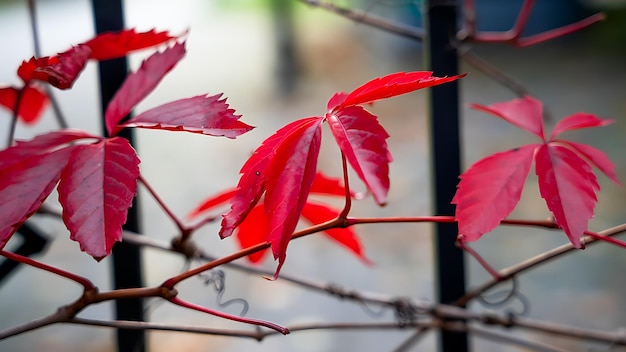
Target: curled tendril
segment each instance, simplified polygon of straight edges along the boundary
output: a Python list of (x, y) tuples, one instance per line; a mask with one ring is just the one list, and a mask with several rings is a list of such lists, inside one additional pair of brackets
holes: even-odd
[(241, 298), (236, 298), (223, 302), (222, 301), (226, 286), (225, 271), (217, 269), (212, 271), (208, 273), (203, 273), (198, 275), (199, 278), (202, 279), (205, 286), (213, 286), (213, 287), (217, 294), (216, 298), (216, 302), (217, 306), (221, 308), (225, 308), (231, 305), (236, 304), (241, 304), (242, 308), (239, 316), (245, 316), (249, 308), (249, 303), (245, 299)]
[(477, 297), (477, 299), (483, 306), (493, 308), (501, 308), (511, 304), (516, 301), (520, 302), (521, 306), (520, 312), (510, 308), (504, 310), (505, 313), (513, 317), (518, 316), (523, 316), (528, 314), (530, 310), (530, 303), (527, 297), (519, 291), (519, 285), (517, 278), (513, 277), (510, 281), (511, 285), (510, 289), (506, 289), (494, 292), (490, 294), (483, 294)]

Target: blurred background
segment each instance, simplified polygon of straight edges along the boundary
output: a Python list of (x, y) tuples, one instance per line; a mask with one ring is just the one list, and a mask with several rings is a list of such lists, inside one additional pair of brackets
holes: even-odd
[[(125, 4), (126, 26), (143, 31), (155, 28), (177, 34), (189, 30), (186, 57), (137, 108), (138, 113), (172, 100), (203, 94), (223, 93), (245, 122), (258, 127), (235, 140), (182, 133), (136, 130), (142, 173), (177, 215), (182, 217), (206, 197), (237, 184), (239, 167), (264, 139), (285, 124), (299, 118), (324, 114), (327, 99), (336, 91), (349, 91), (372, 78), (394, 72), (424, 70), (422, 44), (352, 22), (324, 10), (285, 0), (173, 1), (126, 0)], [(626, 0), (562, 1), (538, 0), (525, 33), (531, 34), (572, 22), (598, 11), (606, 11), (608, 19), (579, 33), (525, 49), (501, 44), (472, 45), (470, 50), (507, 74), (541, 100), (549, 113), (548, 130), (561, 118), (583, 110), (617, 122), (609, 127), (571, 132), (567, 137), (603, 150), (615, 164), (622, 183), (626, 180), (625, 140), (626, 128)], [(361, 226), (356, 229), (374, 266), (367, 266), (323, 236), (310, 236), (291, 243), (283, 273), (360, 290), (431, 300), (434, 296), (432, 237), (431, 225), (402, 224)], [(530, 302), (529, 317), (611, 331), (626, 327), (625, 251), (606, 244), (599, 244), (527, 273), (519, 279), (520, 289)], [(391, 187), (388, 205), (381, 209), (369, 198), (355, 204), (351, 216), (432, 215), (426, 93), (422, 91), (380, 102), (371, 108), (391, 136), (388, 143), (395, 160), (391, 165)], [(270, 282), (260, 277), (226, 269), (225, 299), (243, 298), (251, 305), (247, 316), (286, 325), (311, 322), (392, 321), (392, 314), (375, 315), (366, 307), (302, 289), (283, 281)], [(391, 351), (402, 343), (412, 331), (329, 331), (321, 330), (271, 337), (263, 341), (166, 332), (148, 332), (150, 351), (344, 351), (348, 350)], [(475, 68), (462, 62), (460, 70), (471, 74), (461, 81), (463, 168), (492, 153), (536, 141), (533, 136), (491, 116), (467, 109), (469, 103), (489, 104), (514, 98), (514, 94)], [(80, 296), (81, 287), (36, 269), (23, 267), (0, 283), (0, 330), (49, 314)], [(37, 1), (37, 15), (43, 55), (51, 55), (93, 37), (94, 31), (90, 2), (85, 0)], [(59, 324), (1, 341), (1, 351), (115, 351), (114, 330)], [(473, 246), (496, 268), (503, 268), (568, 241), (562, 233), (528, 228), (498, 228)], [(110, 258), (98, 263), (78, 249), (60, 221), (40, 216), (33, 223), (50, 237), (49, 247), (37, 259), (90, 278), (102, 291), (111, 289)], [(26, 1), (0, 1), (0, 83), (18, 85), (17, 65), (34, 54)], [(90, 63), (71, 91), (53, 92), (72, 127), (100, 134), (96, 65)], [(590, 230), (600, 230), (626, 222), (626, 192), (599, 174), (602, 189)], [(420, 23), (421, 1), (389, 0), (333, 1), (333, 3), (416, 25)], [(146, 312), (154, 322), (215, 327), (238, 327), (242, 326), (149, 299)], [(522, 1), (478, 1), (478, 25), (482, 30), (502, 30), (511, 28)], [(146, 285), (156, 285), (185, 269), (187, 263), (178, 256), (146, 248), (143, 259)], [(176, 233), (176, 228), (140, 186), (143, 234), (167, 243)], [(546, 219), (550, 215), (539, 195), (532, 171), (522, 198), (512, 218)], [(194, 235), (197, 243), (214, 256), (228, 255), (237, 249), (234, 239), (219, 240), (218, 224), (207, 226)], [(181, 298), (216, 309), (216, 292), (197, 278), (180, 285)], [(319, 169), (332, 176), (341, 176), (339, 154), (325, 133)], [(51, 109), (35, 127), (18, 124), (16, 138), (25, 139), (57, 128)], [(515, 331), (518, 335), (576, 350), (609, 347)], [(105, 303), (87, 308), (80, 317), (111, 320), (113, 304)], [(475, 351), (524, 351), (479, 338), (471, 339)], [(471, 258), (467, 258), (469, 286), (475, 286), (490, 278)], [(5, 147), (11, 114), (0, 110), (0, 144)], [(435, 334), (430, 334), (411, 350), (430, 351), (436, 347)], [(131, 69), (136, 69), (151, 50), (130, 55)], [(20, 239), (11, 239), (6, 249), (17, 248)], [(234, 305), (223, 310), (236, 315), (241, 307)], [(263, 266), (272, 271), (276, 264), (268, 259)], [(354, 177), (356, 190), (365, 189)]]

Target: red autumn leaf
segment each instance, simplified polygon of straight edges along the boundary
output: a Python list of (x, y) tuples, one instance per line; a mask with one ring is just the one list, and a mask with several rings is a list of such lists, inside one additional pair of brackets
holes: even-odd
[(389, 188), (389, 163), (393, 160), (388, 150), (386, 140), (389, 136), (382, 126), (378, 123), (377, 118), (359, 106), (352, 106), (325, 115), (332, 133), (351, 166), (373, 195), (377, 203), (383, 205), (386, 201)]
[(237, 190), (231, 201), (231, 209), (223, 217), (220, 233), (219, 234), (222, 239), (230, 236), (257, 203), (265, 191), (265, 182), (272, 172), (270, 166), (276, 151), (286, 137), (297, 132), (303, 122), (299, 120), (291, 123), (281, 128), (274, 134), (268, 138), (255, 150), (253, 154), (242, 167), (240, 171), (241, 176), (237, 186)]
[(229, 237), (251, 211), (265, 192), (264, 204), (268, 218), (268, 234), (265, 240), (270, 241), (274, 257), (280, 261), (273, 279), (277, 277), (286, 257), (286, 249), (312, 187), (321, 138), (321, 123), (326, 120), (343, 154), (379, 204), (385, 203), (389, 187), (388, 165), (392, 158), (386, 143), (388, 135), (375, 116), (366, 111), (359, 105), (456, 80), (464, 75), (443, 78), (433, 77), (431, 72), (402, 72), (370, 81), (349, 94), (337, 93), (328, 101), (326, 117), (312, 117), (296, 121), (282, 128), (264, 142), (248, 160), (241, 170), (241, 177), (231, 204), (231, 209), (224, 216), (220, 233), (221, 238)]
[[(19, 111), (18, 115), (25, 124), (33, 124), (37, 122), (50, 102), (47, 95), (33, 85), (28, 85), (23, 88), (23, 94), (21, 98)], [(11, 87), (4, 88), (0, 88), (0, 104), (9, 110), (14, 111), (18, 93), (18, 89)]]
[(339, 92), (337, 93), (336, 93), (331, 97), (327, 103), (327, 111), (331, 111), (335, 108), (341, 105), (341, 103), (345, 100), (348, 95), (347, 93), (343, 92)]
[[(266, 242), (266, 237), (268, 230), (268, 217), (263, 204), (259, 204), (253, 208), (245, 219), (240, 225), (235, 236), (240, 247), (240, 248), (245, 249), (258, 244)], [(267, 250), (262, 250), (249, 255), (248, 258), (252, 263), (259, 263), (263, 258), (267, 252)]]
[(61, 172), (67, 163), (72, 150), (72, 146), (60, 149), (63, 145), (79, 139), (95, 137), (86, 133), (78, 131), (67, 130), (54, 132), (39, 136), (29, 141), (17, 141), (15, 145), (0, 151), (0, 200), (0, 213), (4, 215), (0, 219), (0, 249), (5, 244), (19, 226), (38, 209), (41, 204), (48, 196), (59, 180)]
[(461, 180), (452, 202), (457, 205), (455, 216), (459, 224), (459, 233), (465, 241), (474, 241), (479, 239), (483, 234), (491, 231), (499, 225), (501, 221), (511, 213), (519, 201), (525, 181), (530, 171), (535, 151), (540, 145), (535, 144), (524, 146), (507, 151), (494, 154), (475, 163), (465, 172), (460, 176)]
[[(326, 195), (345, 196), (345, 187), (341, 184), (340, 179), (328, 177), (319, 171), (315, 176), (313, 183), (310, 190), (310, 194), (317, 193), (315, 194)], [(207, 211), (211, 210), (224, 204), (231, 200), (238, 191), (235, 189), (228, 189), (206, 199), (190, 212), (187, 216), (189, 218), (194, 218)], [(352, 196), (357, 195), (351, 191)]]
[(8, 167), (34, 155), (42, 155), (53, 151), (63, 145), (81, 139), (89, 138), (100, 139), (101, 137), (95, 136), (83, 131), (78, 130), (66, 129), (68, 130), (56, 131), (37, 136), (31, 140), (27, 141), (16, 141), (15, 145), (9, 148), (0, 151), (0, 169)]
[(130, 52), (155, 46), (169, 41), (178, 37), (170, 35), (167, 31), (159, 32), (153, 30), (137, 33), (135, 29), (122, 30), (124, 31), (103, 33), (84, 43), (92, 49), (91, 58), (97, 60), (106, 60), (125, 56)]
[(314, 179), (321, 138), (321, 117), (311, 117), (296, 121), (282, 128), (264, 142), (241, 169), (242, 174), (230, 210), (224, 217), (219, 235), (223, 238), (229, 236), (244, 219), (265, 192), (265, 212), (269, 215), (267, 241), (271, 243), (273, 256), (280, 261), (274, 277), (276, 278), (284, 262), (288, 243), (295, 228)]
[(63, 219), (71, 235), (71, 239), (79, 242), (80, 248), (98, 260), (110, 254), (113, 245), (122, 238), (122, 226), (126, 221), (127, 211), (131, 204), (136, 191), (136, 180), (139, 175), (139, 161), (134, 150), (126, 139), (114, 137), (96, 143), (76, 146), (67, 167), (61, 175), (61, 180), (58, 187), (59, 195), (59, 201), (63, 207)]
[(274, 258), (280, 262), (273, 278), (276, 279), (285, 260), (287, 247), (293, 233), (296, 227), (314, 179), (321, 141), (321, 125), (322, 119), (314, 117), (300, 120), (300, 127), (290, 135), (286, 136), (275, 152), (270, 171), (265, 184), (266, 191), (264, 203), (266, 212), (269, 216), (268, 223), (268, 242), (270, 242)]
[[(528, 149), (526, 157), (518, 153), (504, 152), (482, 160), (461, 176), (462, 180), (453, 201), (457, 205), (456, 218), (463, 239), (467, 241), (476, 240), (484, 233), (494, 228), (503, 218), (507, 216), (518, 201), (521, 190), (515, 187), (513, 194), (507, 188), (501, 199), (495, 200), (493, 196), (502, 185), (495, 170), (506, 170), (515, 171), (514, 178), (521, 188), (523, 180), (521, 169), (527, 170), (530, 166), (530, 150), (536, 151), (534, 157), (540, 192), (557, 223), (564, 231), (573, 245), (577, 248), (584, 246), (580, 240), (587, 229), (588, 220), (592, 218), (595, 205), (597, 201), (596, 192), (600, 187), (589, 163), (594, 164), (614, 182), (619, 185), (614, 165), (603, 152), (589, 146), (564, 140), (556, 140), (556, 136), (564, 132), (583, 128), (604, 126), (614, 122), (610, 120), (602, 120), (593, 115), (585, 113), (578, 113), (565, 118), (557, 124), (549, 139), (545, 139), (543, 128), (541, 102), (529, 96), (519, 99), (487, 106), (474, 104), (474, 108), (493, 114), (509, 122), (542, 138), (543, 144), (524, 146), (517, 150)], [(490, 207), (491, 203), (499, 206)]]
[(189, 219), (194, 218), (207, 211), (224, 204), (231, 200), (234, 196), (236, 192), (236, 189), (230, 189), (213, 196), (205, 200), (190, 212), (187, 216)]
[(83, 45), (79, 45), (65, 52), (50, 57), (36, 58), (32, 58), (28, 61), (24, 61), (18, 69), (18, 76), (27, 84), (32, 80), (40, 80), (48, 83), (60, 89), (67, 89), (71, 87), (78, 76), (82, 71), (91, 53), (91, 49), (87, 46)]
[(608, 125), (613, 123), (615, 120), (604, 120), (599, 118), (592, 114), (584, 113), (577, 113), (563, 119), (558, 122), (550, 136), (550, 140), (553, 140), (555, 137), (564, 132), (579, 129), (594, 127), (599, 127)]
[(13, 156), (20, 153), (14, 153), (10, 156), (5, 151), (1, 152), (3, 164), (0, 168), (0, 200), (0, 212), (2, 216), (0, 222), (0, 250), (6, 243), (19, 227), (38, 209), (54, 188), (60, 177), (61, 172), (65, 166), (74, 147), (68, 147), (63, 149), (45, 153), (33, 154), (16, 159), (8, 160), (3, 158)]
[(142, 113), (132, 118), (125, 123), (114, 128), (113, 134), (123, 127), (136, 127), (190, 132), (230, 138), (234, 138), (251, 130), (253, 127), (239, 121), (240, 115), (235, 115), (234, 110), (229, 108), (225, 98), (220, 100), (221, 94), (211, 96), (198, 96), (179, 100), (165, 104)]
[(21, 65), (18, 68), (17, 73), (24, 83), (27, 84), (33, 79), (33, 74), (35, 70), (39, 67), (43, 67), (49, 65), (50, 57), (45, 57), (39, 58), (31, 57), (30, 61), (23, 61)]
[(590, 146), (584, 144), (561, 140), (556, 140), (553, 142), (565, 144), (570, 147), (578, 153), (585, 157), (590, 161), (611, 180), (618, 185), (622, 185), (619, 181), (615, 172), (615, 166), (608, 158), (605, 153), (601, 151)]
[(585, 247), (581, 241), (588, 224), (588, 220), (592, 218), (595, 205), (597, 201), (595, 193), (600, 187), (588, 163), (574, 152), (565, 147), (558, 145), (542, 145), (539, 149), (536, 156), (536, 172), (538, 176), (540, 193), (545, 200), (548, 207), (553, 214), (557, 223), (563, 229), (573, 245), (577, 248)]
[[(261, 243), (266, 242), (268, 217), (265, 212), (263, 203), (253, 207), (234, 233), (239, 244), (242, 249)], [(312, 187), (309, 194), (330, 195), (344, 197), (346, 190), (338, 178), (331, 178), (326, 176), (319, 171), (315, 176)], [(188, 216), (190, 218), (196, 217), (205, 212), (216, 208), (226, 203), (238, 192), (234, 189), (229, 189), (208, 198), (192, 211)], [(344, 229), (338, 229), (341, 231), (333, 231), (326, 233), (354, 253), (367, 263), (370, 262), (363, 256), (360, 242), (352, 230)], [(311, 222), (317, 224), (331, 219), (337, 216), (340, 212), (331, 208), (313, 203), (307, 212), (307, 208), (311, 202), (307, 201), (302, 212), (302, 216)], [(254, 263), (260, 262), (264, 256), (265, 250), (249, 256), (249, 259)], [(316, 209), (321, 209), (319, 214), (305, 215), (305, 213), (309, 214)]]
[(369, 103), (379, 100), (404, 94), (420, 89), (434, 86), (456, 80), (465, 76), (465, 74), (449, 77), (433, 77), (432, 72), (422, 71), (414, 72), (400, 72), (392, 74), (372, 80), (355, 89), (350, 94), (341, 93), (337, 94), (331, 98), (332, 104), (329, 100), (328, 109), (330, 111), (339, 110), (351, 106)]
[(472, 108), (492, 114), (505, 120), (512, 124), (529, 132), (544, 140), (543, 116), (542, 103), (538, 100), (530, 96), (526, 96), (522, 99), (515, 99), (506, 102), (496, 103), (489, 105), (471, 104)]
[[(334, 228), (323, 231), (327, 235), (332, 239), (356, 255), (360, 259), (367, 264), (372, 264), (370, 260), (366, 257), (365, 257), (363, 248), (359, 239), (352, 229), (349, 227), (347, 228)], [(340, 211), (337, 210), (322, 204), (319, 204), (309, 201), (305, 205), (302, 211), (302, 217), (303, 217), (313, 224), (319, 224), (334, 219), (339, 215)]]
[(108, 106), (105, 115), (106, 125), (107, 131), (110, 135), (114, 135), (115, 126), (143, 99), (157, 86), (166, 73), (172, 69), (185, 54), (185, 44), (178, 43), (162, 52), (157, 52), (144, 61), (138, 71), (129, 75), (114, 96)]
[[(345, 197), (346, 191), (345, 187), (339, 178), (332, 178), (327, 176), (320, 172), (318, 172), (315, 177), (310, 192), (322, 195), (333, 195), (338, 196)], [(350, 190), (351, 197), (357, 197), (356, 193)]]

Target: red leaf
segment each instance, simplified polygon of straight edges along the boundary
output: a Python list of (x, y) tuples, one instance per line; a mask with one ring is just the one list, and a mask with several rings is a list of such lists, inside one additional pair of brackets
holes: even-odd
[[(24, 89), (20, 104), (20, 107), (18, 116), (22, 118), (20, 119), (27, 124), (33, 124), (37, 122), (43, 113), (49, 102), (47, 95), (32, 85), (27, 85)], [(5, 88), (0, 88), (0, 105), (4, 106), (11, 111), (14, 111), (17, 98), (18, 89), (11, 87), (7, 87)]]
[(79, 45), (65, 52), (49, 57), (36, 58), (32, 57), (28, 62), (24, 61), (18, 69), (18, 76), (27, 84), (32, 80), (41, 80), (47, 82), (60, 89), (67, 89), (71, 87), (78, 76), (82, 71), (91, 53), (91, 49), (87, 46), (83, 45)]
[(10, 152), (15, 146), (1, 152), (0, 179), (0, 215), (0, 250), (15, 232), (31, 215), (35, 213), (54, 188), (60, 177), (61, 172), (67, 163), (70, 155), (75, 147), (71, 146), (63, 149), (47, 153), (24, 155), (17, 159), (13, 158), (21, 153)]
[(64, 130), (40, 135), (29, 141), (17, 141), (15, 145), (0, 152), (0, 199), (4, 200), (0, 206), (0, 211), (3, 215), (0, 219), (0, 241), (2, 246), (19, 226), (36, 211), (52, 190), (59, 179), (61, 171), (67, 163), (72, 147), (56, 150), (63, 145), (79, 139), (95, 137), (84, 132), (69, 130)]
[(236, 189), (230, 189), (208, 198), (189, 213), (187, 217), (190, 218), (194, 218), (207, 211), (224, 204), (233, 198), (236, 192)]
[(136, 33), (135, 29), (122, 30), (124, 31), (103, 33), (92, 39), (84, 43), (92, 49), (91, 58), (98, 60), (106, 60), (126, 56), (129, 52), (154, 46), (167, 42), (178, 37), (170, 35), (167, 31), (157, 33), (154, 29), (147, 32)]
[[(257, 203), (265, 190), (265, 183), (267, 179), (273, 171), (269, 167), (277, 150), (286, 138), (297, 131), (303, 123), (303, 120), (297, 120), (281, 128), (274, 134), (265, 140), (255, 151), (242, 167), (240, 171), (241, 176), (237, 186), (237, 190), (231, 201), (231, 208), (227, 214), (223, 215), (220, 233), (220, 237), (223, 238), (230, 236), (234, 230), (244, 219), (250, 211)], [(305, 121), (312, 119), (321, 119), (316, 117), (307, 119)]]
[[(370, 265), (372, 263), (364, 254), (364, 250), (358, 237), (351, 227), (346, 228), (337, 228), (329, 229), (324, 231), (329, 237), (353, 253), (366, 264)], [(340, 211), (337, 210), (322, 204), (319, 204), (308, 201), (305, 205), (302, 212), (302, 216), (314, 225), (319, 224), (334, 219), (339, 215)]]
[(172, 69), (185, 54), (185, 43), (176, 43), (174, 46), (167, 49), (163, 52), (157, 52), (144, 61), (138, 71), (129, 75), (108, 105), (105, 116), (107, 130), (110, 135), (114, 135), (113, 131), (116, 125), (143, 99), (157, 86), (166, 73)]
[[(340, 179), (327, 177), (319, 171), (315, 176), (313, 183), (310, 190), (310, 193), (315, 193), (325, 195), (345, 196), (346, 189), (341, 183)], [(224, 204), (233, 198), (238, 191), (235, 189), (229, 189), (208, 198), (190, 212), (187, 218), (194, 218), (207, 211)], [(353, 196), (355, 196), (355, 192), (351, 192)]]
[(241, 169), (242, 174), (229, 212), (224, 215), (220, 232), (222, 238), (229, 236), (237, 226), (241, 224), (265, 191), (265, 209), (269, 219), (266, 240), (271, 243), (274, 258), (280, 261), (273, 279), (277, 278), (286, 257), (286, 248), (295, 228), (314, 179), (321, 138), (321, 129), (322, 117), (311, 117), (295, 121), (285, 126), (263, 142)]
[[(260, 204), (253, 208), (245, 219), (240, 225), (235, 236), (241, 249), (245, 249), (258, 244), (266, 242), (266, 238), (268, 231), (268, 217), (266, 213), (264, 205)], [(249, 255), (248, 258), (252, 263), (259, 263), (263, 258), (267, 252), (267, 250), (263, 250)]]
[(23, 61), (21, 65), (18, 68), (17, 72), (18, 76), (22, 79), (25, 84), (28, 84), (33, 78), (33, 74), (35, 70), (39, 67), (44, 67), (50, 64), (49, 61), (52, 59), (49, 57), (45, 57), (39, 58), (31, 57), (30, 61)]
[(608, 125), (613, 123), (615, 120), (604, 120), (599, 118), (592, 114), (582, 113), (577, 113), (562, 119), (558, 122), (553, 131), (549, 139), (552, 140), (558, 135), (564, 132), (579, 129), (594, 127), (599, 127)]
[(99, 260), (110, 254), (113, 245), (122, 238), (122, 226), (126, 221), (127, 211), (131, 204), (136, 192), (136, 180), (139, 175), (139, 161), (134, 150), (126, 139), (114, 137), (94, 144), (76, 146), (67, 168), (63, 171), (58, 188), (60, 202), (63, 207), (63, 219), (71, 235), (71, 239), (79, 242), (81, 249)]
[(536, 155), (536, 172), (538, 176), (540, 193), (545, 200), (548, 207), (554, 216), (557, 223), (566, 233), (571, 243), (577, 248), (582, 248), (581, 239), (588, 227), (588, 220), (592, 218), (595, 205), (597, 201), (595, 193), (600, 188), (589, 164), (575, 153), (567, 148), (559, 145), (542, 145)]
[(37, 136), (31, 140), (27, 141), (16, 141), (15, 145), (0, 152), (0, 169), (8, 167), (34, 155), (39, 155), (52, 152), (56, 148), (79, 139), (89, 138), (100, 139), (101, 137), (95, 136), (80, 130), (67, 129), (67, 130), (56, 131)]
[(522, 99), (514, 99), (510, 101), (492, 104), (487, 106), (478, 104), (471, 104), (472, 108), (492, 114), (505, 120), (512, 124), (533, 134), (544, 140), (543, 113), (542, 103), (538, 100), (530, 96), (526, 96)]
[(276, 279), (285, 260), (287, 246), (296, 227), (314, 179), (321, 140), (321, 124), (323, 119), (315, 117), (299, 120), (300, 126), (291, 135), (286, 136), (275, 151), (266, 184), (266, 191), (264, 203), (267, 214), (269, 218), (267, 239), (271, 244), (274, 257), (280, 262), (273, 278)]
[(389, 136), (382, 126), (377, 122), (377, 117), (360, 107), (355, 106), (342, 109), (332, 114), (326, 114), (326, 118), (333, 134), (341, 150), (354, 170), (370, 191), (378, 204), (383, 205), (386, 201), (389, 185), (389, 163), (393, 160), (388, 150), (386, 140)]
[(137, 127), (191, 132), (217, 136), (224, 136), (228, 138), (234, 138), (251, 130), (253, 127), (239, 121), (240, 115), (235, 115), (234, 110), (230, 108), (225, 99), (220, 100), (221, 94), (211, 96), (197, 96), (168, 103), (152, 109), (140, 114), (114, 129), (114, 134), (123, 127)]
[[(346, 193), (345, 187), (339, 178), (334, 178), (328, 177), (319, 171), (315, 176), (310, 192), (322, 195), (331, 195), (345, 197)], [(351, 191), (351, 196), (354, 197), (357, 195)]]
[(372, 80), (357, 88), (347, 95), (340, 93), (332, 97), (328, 104), (329, 111), (334, 111), (351, 106), (369, 103), (379, 100), (408, 93), (420, 89), (434, 86), (456, 80), (465, 76), (465, 74), (451, 77), (433, 77), (432, 72), (420, 71), (414, 72), (400, 72), (392, 74)]
[(464, 173), (460, 177), (460, 182), (452, 203), (457, 205), (455, 217), (459, 226), (459, 233), (464, 241), (476, 241), (485, 233), (489, 232), (498, 226), (502, 220), (511, 213), (519, 201), (525, 181), (530, 171), (535, 151), (539, 145), (534, 144), (494, 154), (475, 163)]
[(619, 181), (615, 172), (615, 166), (606, 155), (605, 153), (588, 145), (562, 140), (556, 140), (553, 142), (561, 143), (566, 145), (570, 147), (582, 155), (590, 161), (611, 180), (618, 185), (621, 185)]
[(13, 111), (14, 109), (17, 96), (18, 89), (14, 87), (2, 87), (4, 88), (0, 88), (0, 105), (6, 107), (9, 111)]
[(327, 103), (327, 111), (331, 111), (336, 107), (340, 106), (345, 100), (348, 95), (347, 93), (343, 92), (337, 92), (331, 97)]

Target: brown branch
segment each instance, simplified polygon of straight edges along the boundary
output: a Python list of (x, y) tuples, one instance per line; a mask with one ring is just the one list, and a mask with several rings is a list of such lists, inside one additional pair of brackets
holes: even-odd
[(174, 223), (181, 233), (182, 237), (185, 238), (190, 235), (190, 229), (184, 226), (177, 216), (173, 212), (165, 203), (163, 200), (147, 181), (140, 174), (137, 181), (143, 184), (143, 185), (152, 197), (162, 209), (165, 213)]
[(424, 33), (421, 28), (403, 24), (388, 20), (365, 12), (357, 11), (347, 8), (340, 7), (326, 1), (312, 0), (298, 0), (303, 3), (314, 7), (321, 8), (358, 23), (362, 23), (379, 29), (405, 37), (421, 41), (424, 37)]
[[(487, 329), (475, 326), (466, 326), (465, 331), (470, 332), (473, 336), (477, 336), (494, 341), (499, 341), (531, 349), (532, 351), (553, 352), (571, 352), (571, 351), (541, 342), (533, 340), (521, 338), (509, 333), (501, 333)], [(453, 330), (452, 326), (447, 329)], [(462, 325), (458, 323), (454, 325)]]
[[(416, 320), (403, 324), (396, 322), (362, 323), (311, 323), (294, 325), (287, 328), (292, 332), (328, 329), (337, 330), (380, 329), (390, 329), (419, 328), (421, 333), (433, 328), (456, 331), (471, 331), (484, 335), (488, 338), (505, 340), (510, 343), (521, 345), (528, 347), (535, 346), (536, 350), (562, 351), (556, 347), (551, 346), (496, 333), (481, 327), (476, 327), (467, 323), (479, 324), (486, 326), (500, 326), (508, 328), (521, 328), (537, 332), (597, 342), (610, 343), (616, 345), (626, 345), (626, 337), (623, 332), (607, 332), (548, 322), (527, 318), (507, 316), (488, 312), (482, 313), (472, 312), (464, 308), (448, 305), (438, 304), (422, 305), (421, 309), (427, 309), (428, 313), (424, 313), (424, 319)], [(262, 330), (252, 331), (210, 328), (194, 326), (184, 326), (132, 321), (103, 321), (76, 318), (63, 321), (68, 323), (129, 329), (142, 329), (185, 332), (236, 337), (252, 338), (260, 341), (269, 336), (278, 335), (278, 331)], [(454, 321), (462, 319), (465, 323)]]
[[(149, 330), (169, 331), (235, 337), (250, 338), (260, 341), (267, 337), (280, 335), (279, 331), (271, 330), (254, 330), (256, 331), (199, 327), (201, 326), (178, 325), (162, 324), (150, 322), (126, 321), (103, 321), (90, 319), (77, 318), (67, 321), (66, 323), (122, 329)], [(394, 322), (367, 323), (353, 322), (347, 323), (310, 323), (294, 325), (288, 328), (291, 332), (317, 330), (395, 330), (421, 326), (435, 327), (432, 322), (424, 322), (416, 323), (406, 326), (401, 326)]]
[(523, 97), (527, 95), (533, 95), (524, 86), (503, 72), (487, 61), (483, 59), (468, 49), (461, 47), (457, 52), (462, 59), (467, 63), (511, 91), (519, 97)]
[(35, 330), (42, 327), (65, 321), (67, 318), (63, 309), (59, 309), (55, 313), (48, 316), (33, 320), (25, 323), (10, 327), (0, 331), (0, 340), (14, 336), (18, 335), (25, 332)]

